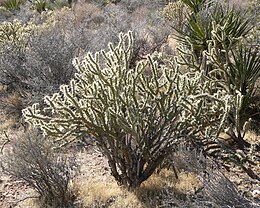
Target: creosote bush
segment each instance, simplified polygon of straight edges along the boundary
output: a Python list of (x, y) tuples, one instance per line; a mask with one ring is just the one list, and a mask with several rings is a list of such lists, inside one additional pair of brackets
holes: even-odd
[(162, 60), (158, 63), (155, 59), (161, 60), (159, 54), (148, 55), (147, 59), (139, 62), (134, 66), (130, 65), (133, 52), (133, 34), (130, 32), (126, 35), (121, 34), (118, 46), (109, 45), (109, 50), (98, 52), (94, 55), (89, 52), (84, 59), (75, 58), (73, 62), (77, 72), (69, 85), (61, 85), (60, 92), (44, 98), (46, 107), (42, 110), (37, 103), (23, 110), (23, 114), (27, 122), (34, 126), (42, 129), (46, 135), (53, 137), (61, 146), (71, 142), (76, 138), (86, 135), (91, 135), (108, 160), (112, 174), (119, 183), (129, 188), (136, 188), (152, 174), (162, 163), (166, 156), (172, 152), (175, 145), (188, 137), (195, 139), (206, 138), (211, 141), (216, 138), (222, 127), (229, 108), (227, 96), (221, 91), (211, 94), (211, 88), (217, 84), (207, 79), (200, 72), (181, 74), (178, 70), (178, 64), (172, 61)]
[(68, 207), (73, 204), (75, 196), (70, 187), (70, 183), (76, 169), (74, 158), (67, 158), (61, 154), (55, 153), (50, 142), (38, 132), (30, 130), (30, 131), (24, 134), (20, 134), (17, 138), (11, 141), (12, 145), (12, 150), (6, 149), (5, 151), (4, 158), (1, 164), (4, 172), (15, 179), (25, 182), (28, 186), (32, 188), (39, 194), (41, 202), (42, 202), (47, 206), (56, 207)]

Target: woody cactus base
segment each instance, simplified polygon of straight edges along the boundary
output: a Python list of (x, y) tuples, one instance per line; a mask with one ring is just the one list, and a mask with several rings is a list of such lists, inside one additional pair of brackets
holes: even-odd
[(131, 60), (133, 51), (133, 36), (130, 31), (128, 34), (120, 34), (117, 47), (110, 44), (108, 51), (101, 51), (93, 55), (88, 53), (84, 59), (75, 58), (73, 63), (77, 71), (75, 78), (67, 85), (61, 85), (60, 92), (44, 98), (47, 107), (42, 109), (37, 103), (23, 110), (23, 115), (28, 123), (43, 130), (45, 134), (51, 136), (62, 146), (84, 135), (91, 135), (108, 160), (112, 174), (119, 183), (129, 188), (136, 188), (152, 174), (180, 141), (189, 138), (214, 140), (220, 131), (228, 110), (228, 98), (220, 91), (210, 95), (211, 89), (216, 84), (207, 79), (200, 72), (183, 74), (178, 73), (178, 63), (162, 60), (163, 65), (154, 60), (162, 58), (158, 55), (148, 55), (146, 60), (133, 65)]

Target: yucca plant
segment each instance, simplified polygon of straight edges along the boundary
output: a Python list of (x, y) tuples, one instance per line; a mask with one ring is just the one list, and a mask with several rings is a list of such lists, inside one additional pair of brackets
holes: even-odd
[(19, 10), (21, 5), (24, 1), (22, 0), (5, 0), (2, 4), (1, 2), (1, 6), (2, 6), (6, 9), (11, 11), (18, 10)]
[(225, 53), (226, 61), (223, 61), (222, 54), (217, 53), (216, 50), (212, 50), (211, 57), (216, 57), (212, 59), (212, 63), (216, 66), (216, 70), (219, 74), (221, 78), (219, 81), (222, 85), (227, 91), (227, 92), (235, 97), (234, 108), (233, 112), (230, 115), (231, 122), (234, 126), (233, 130), (229, 132), (233, 138), (237, 141), (241, 148), (244, 146), (248, 146), (250, 145), (243, 140), (246, 130), (247, 130), (245, 125), (251, 118), (256, 116), (260, 114), (259, 109), (259, 103), (255, 103), (256, 89), (256, 85), (257, 81), (260, 77), (260, 59), (259, 52), (252, 47), (248, 48), (240, 44), (237, 48), (230, 50), (226, 50)]
[[(221, 4), (214, 4), (201, 11), (197, 13), (194, 13), (188, 16), (187, 21), (184, 26), (183, 30), (176, 29), (177, 32), (176, 39), (181, 43), (192, 50), (200, 62), (202, 61), (202, 57), (203, 51), (207, 51), (209, 43), (213, 40), (212, 36), (215, 35), (214, 42), (215, 40), (215, 46), (220, 50), (224, 49), (223, 44), (227, 47), (230, 48), (234, 47), (242, 37), (246, 36), (252, 28), (249, 17), (247, 17), (246, 13), (240, 12), (233, 9), (224, 9)], [(221, 58), (225, 58), (224, 56)], [(222, 35), (225, 34), (225, 36)]]
[(37, 0), (32, 3), (34, 4), (36, 11), (37, 9), (37, 12), (41, 13), (47, 10), (49, 6), (49, 1), (47, 0)]
[(195, 14), (199, 12), (204, 4), (205, 4), (207, 0), (180, 0), (189, 7)]
[[(250, 119), (256, 117), (259, 113), (259, 104), (256, 103), (255, 95), (256, 83), (259, 78), (259, 52), (251, 48), (247, 49), (245, 45), (242, 45), (242, 41), (252, 28), (251, 19), (246, 12), (238, 11), (234, 9), (226, 8), (220, 4), (216, 3), (209, 6), (202, 7), (199, 11), (195, 10), (188, 18), (183, 30), (177, 30), (177, 39), (181, 45), (178, 49), (179, 55), (177, 60), (184, 68), (202, 71), (210, 78), (218, 81), (220, 87), (233, 97), (233, 109), (229, 115), (229, 129), (227, 133), (230, 134), (241, 150), (251, 145), (245, 141), (244, 136), (246, 131), (249, 127)], [(193, 0), (192, 2), (197, 2)]]
[(228, 79), (230, 82), (235, 88), (237, 90), (243, 95), (255, 96), (254, 95), (255, 89), (255, 85), (257, 80), (260, 76), (260, 59), (259, 52), (255, 50), (255, 49), (251, 47), (249, 48), (245, 48), (245, 47), (241, 45), (236, 49), (231, 51), (231, 56), (229, 56), (232, 61), (233, 62), (230, 61), (228, 65), (228, 69), (226, 72)]
[(184, 30), (182, 30), (176, 29), (177, 32), (176, 39), (181, 43), (187, 47), (192, 48), (197, 55), (198, 59), (200, 57), (202, 52), (207, 49), (208, 45), (207, 41), (211, 40), (211, 32), (212, 26), (209, 20), (206, 18), (208, 20), (204, 20), (200, 15), (189, 15), (187, 19), (187, 21), (184, 25)]
[(211, 32), (212, 34), (211, 39), (213, 39), (212, 37), (214, 34), (214, 41), (217, 41), (218, 47), (221, 50), (227, 48), (231, 49), (232, 47), (236, 46), (237, 43), (241, 42), (241, 38), (244, 38), (250, 31), (253, 27), (254, 26), (250, 23), (251, 21), (251, 17), (245, 12), (238, 11), (234, 9), (224, 9), (223, 6), (216, 6), (212, 12), (211, 13), (211, 25), (212, 23)]

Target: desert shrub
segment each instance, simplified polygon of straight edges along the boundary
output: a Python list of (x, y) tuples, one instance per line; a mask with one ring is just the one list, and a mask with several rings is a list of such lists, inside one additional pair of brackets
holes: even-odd
[[(14, 11), (15, 10), (7, 10), (3, 7), (0, 6), (0, 21), (1, 23), (5, 21), (11, 22), (16, 19), (24, 23), (30, 22), (30, 20), (32, 20), (38, 15), (35, 10), (34, 11), (31, 7), (31, 2), (26, 0), (24, 0), (19, 9)], [(1, 2), (0, 4), (1, 6)]]
[(53, 207), (68, 207), (72, 205), (75, 196), (71, 190), (70, 183), (76, 168), (74, 158), (67, 158), (60, 153), (55, 153), (49, 141), (36, 131), (30, 131), (24, 134), (21, 134), (11, 141), (12, 147), (10, 151), (6, 150), (5, 151), (4, 157), (1, 163), (4, 172), (15, 179), (20, 180), (24, 182), (38, 193), (42, 202), (46, 205)]
[[(44, 24), (40, 23), (39, 25), (32, 23), (25, 24), (15, 20), (14, 22), (10, 22), (2, 23), (1, 44), (0, 50), (1, 56), (1, 65), (0, 70), (1, 78), (0, 82), (8, 86), (7, 91), (26, 91), (31, 94), (30, 99), (34, 99), (36, 100), (40, 97), (42, 93), (47, 93), (56, 89), (60, 84), (65, 83), (70, 79), (74, 71), (71, 63), (77, 46), (66, 40), (66, 34), (60, 31), (61, 27), (50, 21)], [(55, 24), (56, 30), (54, 27)]]
[(186, 17), (188, 14), (188, 9), (182, 1), (178, 0), (179, 1), (169, 3), (169, 4), (162, 9), (161, 14), (164, 19), (170, 21), (174, 22), (175, 27), (179, 29), (179, 30), (182, 28), (185, 21)]
[(114, 3), (115, 4), (121, 1), (122, 0), (88, 0), (88, 1), (98, 5), (101, 6), (106, 6), (107, 4)]
[(0, 26), (0, 52), (1, 56), (0, 81), (1, 83), (9, 86), (9, 89), (15, 85), (19, 86), (23, 85), (23, 79), (28, 75), (23, 69), (23, 64), (25, 57), (25, 52), (28, 42), (28, 37), (33, 34), (34, 26), (36, 25), (30, 24), (23, 24), (20, 20), (15, 20), (12, 22), (3, 22)]
[(34, 0), (30, 1), (32, 6), (34, 7), (37, 12), (41, 14), (43, 12), (48, 11), (46, 10), (51, 10), (60, 9), (64, 7), (71, 7), (72, 1), (70, 0), (69, 1), (63, 0), (57, 0), (53, 1), (47, 0)]
[(72, 6), (72, 2), (74, 1), (71, 0), (57, 0), (52, 3), (54, 4), (51, 4), (51, 8), (58, 9), (60, 9), (64, 7), (71, 7)]
[(115, 47), (110, 43), (108, 52), (100, 51), (94, 55), (90, 53), (82, 60), (76, 58), (74, 62), (77, 72), (74, 79), (69, 84), (60, 86), (60, 92), (44, 98), (47, 107), (41, 112), (38, 103), (23, 110), (26, 121), (33, 125), (41, 128), (47, 134), (54, 137), (63, 146), (77, 137), (88, 134), (92, 135), (98, 146), (107, 158), (111, 169), (112, 174), (119, 183), (130, 188), (137, 187), (150, 176), (163, 161), (166, 156), (171, 152), (174, 145), (192, 134), (194, 139), (202, 135), (209, 139), (214, 139), (217, 135), (221, 128), (228, 109), (228, 99), (220, 92), (210, 95), (210, 88), (215, 84), (208, 80), (203, 80), (203, 74), (197, 73), (179, 74), (177, 63), (159, 64), (155, 59), (161, 57), (153, 55), (138, 63), (134, 66), (130, 65), (133, 52), (133, 36), (131, 32), (126, 35), (120, 35), (119, 44)]
[[(105, 17), (107, 26), (104, 36), (105, 38), (109, 33), (113, 39), (108, 40), (113, 43), (117, 43), (117, 37), (120, 32), (126, 33), (129, 29), (133, 32), (135, 40), (134, 47), (134, 51), (133, 60), (139, 61), (148, 54), (160, 50), (162, 46), (167, 40), (168, 36), (172, 33), (172, 28), (164, 22), (164, 20), (160, 17), (159, 12), (160, 8), (159, 5), (154, 2), (148, 5), (147, 2), (138, 2), (133, 2), (133, 5), (137, 4), (141, 6), (137, 7), (128, 7), (126, 2), (120, 2), (120, 4), (107, 6), (104, 10)], [(128, 2), (129, 4), (132, 2)]]
[[(135, 47), (135, 59), (141, 59), (141, 57), (150, 52), (159, 49), (166, 39), (170, 31), (170, 27), (163, 27), (163, 23), (156, 19), (149, 23), (149, 16), (150, 12), (148, 8), (146, 14), (138, 19), (133, 16), (129, 15), (128, 10), (119, 5), (110, 5), (103, 9), (101, 9), (92, 4), (76, 4), (72, 11), (68, 9), (63, 9), (54, 13), (47, 12), (32, 20), (35, 22), (26, 24), (18, 20), (20, 29), (15, 31), (15, 37), (24, 42), (22, 46), (13, 43), (9, 40), (4, 39), (1, 54), (1, 66), (0, 70), (1, 78), (1, 83), (7, 85), (10, 91), (21, 89), (25, 90), (31, 94), (30, 100), (37, 100), (42, 94), (46, 94), (54, 92), (60, 84), (68, 83), (75, 71), (72, 65), (72, 58), (87, 51), (95, 52), (101, 50), (108, 42), (117, 43), (117, 34), (122, 31), (125, 32), (132, 28), (137, 39)], [(158, 25), (165, 28), (158, 31)], [(29, 32), (24, 30), (33, 26)], [(9, 26), (17, 23), (9, 22)]]
[[(40, 31), (40, 33), (33, 37), (32, 37), (30, 41), (32, 44), (28, 50), (28, 55), (24, 64), (31, 76), (29, 83), (35, 92), (41, 92), (45, 87), (45, 91), (50, 92), (56, 89), (60, 84), (67, 83), (72, 76), (74, 72), (71, 62), (72, 62), (72, 58), (75, 54), (77, 46), (73, 44), (68, 40), (66, 38), (66, 31), (62, 31), (61, 25), (56, 25), (55, 24), (56, 28), (51, 27), (51, 28), (46, 30)], [(46, 82), (47, 84), (51, 88), (46, 90)]]
[[(166, 40), (171, 31), (170, 27), (166, 27), (160, 19), (156, 17), (150, 18), (151, 12), (149, 8), (142, 8), (147, 12), (141, 15), (137, 12), (130, 14), (127, 8), (122, 5), (116, 5), (112, 4), (108, 5), (104, 8), (99, 8), (93, 4), (79, 3), (74, 6), (72, 10), (66, 8), (53, 12), (45, 12), (31, 19), (34, 23), (24, 23), (18, 21), (20, 29), (15, 31), (15, 38), (19, 38), (14, 44), (9, 40), (4, 40), (2, 44), (0, 74), (1, 83), (7, 85), (9, 91), (14, 91), (18, 89), (24, 90), (31, 94), (28, 100), (37, 101), (44, 94), (51, 93), (58, 89), (59, 85), (66, 83), (70, 80), (75, 71), (72, 65), (72, 58), (87, 51), (96, 52), (105, 47), (108, 42), (117, 43), (117, 34), (120, 32), (126, 32), (131, 28), (134, 32), (136, 40), (135, 49), (135, 56), (132, 61), (139, 60), (148, 53), (158, 50)], [(16, 22), (9, 22), (8, 25), (16, 25)], [(31, 31), (25, 31), (28, 27)], [(23, 42), (23, 45), (17, 42)]]

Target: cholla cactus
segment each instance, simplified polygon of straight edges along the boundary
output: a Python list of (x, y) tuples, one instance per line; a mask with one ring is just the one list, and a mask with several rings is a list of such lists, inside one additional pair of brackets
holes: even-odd
[(221, 86), (227, 91), (227, 93), (233, 96), (233, 109), (231, 112), (229, 117), (231, 122), (232, 128), (229, 129), (230, 136), (234, 139), (241, 149), (251, 146), (248, 142), (244, 140), (245, 133), (249, 129), (244, 126), (248, 126), (252, 117), (259, 115), (259, 108), (257, 102), (256, 86), (260, 76), (260, 61), (259, 52), (252, 47), (248, 48), (241, 44), (235, 48), (230, 48), (225, 41), (221, 41), (223, 50), (219, 50), (219, 41), (228, 38), (230, 43), (238, 40), (230, 36), (221, 28), (216, 26), (212, 33), (213, 40), (209, 46), (208, 53), (206, 53), (209, 61), (215, 69), (209, 74), (213, 77), (217, 77)]
[(233, 110), (230, 115), (231, 125), (233, 125), (232, 137), (240, 147), (249, 146), (247, 142), (243, 140), (244, 131), (243, 127), (250, 117), (256, 113), (256, 109), (250, 109), (252, 106), (256, 82), (260, 75), (259, 71), (259, 53), (253, 47), (247, 50), (246, 45), (242, 45), (244, 37), (249, 33), (252, 28), (249, 18), (246, 13), (232, 9), (226, 8), (221, 4), (210, 4), (206, 7), (208, 1), (200, 0), (196, 1), (186, 0), (181, 0), (185, 3), (192, 7), (192, 4), (199, 3), (205, 4), (203, 7), (199, 6), (200, 10), (195, 11), (196, 7), (192, 10), (194, 14), (190, 17), (185, 25), (186, 30), (178, 31), (177, 39), (181, 44), (178, 48), (179, 55), (177, 59), (178, 63), (184, 68), (192, 69), (195, 71), (204, 71), (205, 75), (218, 81), (220, 87), (233, 97)]
[(83, 60), (76, 58), (73, 63), (77, 70), (75, 77), (68, 85), (61, 85), (60, 92), (44, 98), (47, 107), (41, 110), (39, 104), (35, 104), (23, 110), (26, 121), (34, 126), (39, 127), (48, 135), (52, 136), (62, 145), (72, 141), (76, 137), (84, 135), (92, 135), (98, 146), (108, 159), (112, 174), (119, 183), (131, 188), (137, 187), (150, 176), (172, 150), (175, 145), (187, 137), (212, 139), (216, 137), (221, 128), (228, 109), (228, 98), (220, 91), (212, 95), (210, 93), (214, 83), (204, 78), (202, 74), (198, 72), (194, 73), (180, 74), (176, 63), (165, 60), (166, 64), (159, 64), (155, 59), (161, 57), (154, 55), (149, 55), (145, 61), (137, 63), (135, 67), (131, 64), (131, 60), (133, 49), (133, 36), (130, 31), (127, 35), (121, 34), (119, 43), (115, 48), (111, 43), (107, 52), (101, 51), (93, 55), (89, 53)]
[(0, 49), (1, 51), (1, 47), (7, 47), (11, 45), (21, 48), (22, 47), (26, 44), (26, 40), (32, 33), (35, 27), (35, 25), (31, 23), (27, 24), (23, 24), (22, 22), (18, 20), (14, 20), (13, 22), (4, 22), (0, 24)]

